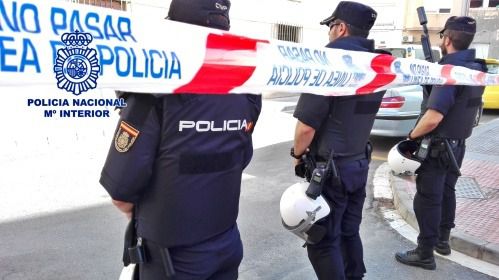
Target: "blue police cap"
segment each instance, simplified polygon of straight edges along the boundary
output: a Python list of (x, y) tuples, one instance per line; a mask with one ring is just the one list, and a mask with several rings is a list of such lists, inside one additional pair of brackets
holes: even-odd
[(451, 30), (465, 32), (472, 33), (476, 33), (476, 22), (473, 18), (464, 16), (460, 17), (456, 16), (451, 16), (446, 22), (444, 28), (438, 33), (442, 33), (446, 30)]
[(341, 1), (336, 8), (332, 15), (319, 23), (322, 25), (329, 25), (333, 20), (340, 19), (345, 22), (362, 30), (367, 31), (371, 29), (375, 22), (377, 17), (377, 13), (375, 10), (368, 6), (360, 3), (348, 1)]
[(167, 19), (192, 24), (225, 30), (229, 30), (230, 28), (229, 10), (231, 5), (230, 0), (172, 0), (168, 13)]

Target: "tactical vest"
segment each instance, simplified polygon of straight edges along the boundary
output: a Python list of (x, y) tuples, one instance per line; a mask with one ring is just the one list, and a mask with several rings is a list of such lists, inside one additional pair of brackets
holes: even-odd
[(253, 151), (251, 134), (261, 108), (261, 97), (252, 95), (209, 96), (201, 95), (174, 95), (165, 97), (161, 114), (162, 134), (150, 184), (136, 207), (137, 227), (137, 234), (143, 238), (152, 240), (166, 247), (194, 244), (223, 232), (235, 224), (238, 213), (241, 178), (243, 170), (250, 161)]
[(328, 158), (332, 149), (336, 157), (346, 157), (353, 156), (365, 153), (366, 146), (375, 118), (380, 106), (385, 91), (359, 96), (353, 96), (335, 97), (331, 98), (328, 119), (323, 124), (317, 132), (312, 145), (312, 152), (317, 151), (317, 156), (324, 159)]
[(432, 133), (444, 138), (455, 139), (465, 139), (471, 136), (475, 118), (482, 102), (482, 95), (485, 87), (475, 86), (458, 86), (454, 105), (452, 107), (436, 129)]

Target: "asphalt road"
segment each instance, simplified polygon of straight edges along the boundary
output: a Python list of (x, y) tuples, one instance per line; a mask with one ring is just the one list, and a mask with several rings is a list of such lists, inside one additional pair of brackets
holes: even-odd
[[(127, 222), (125, 218), (110, 204), (64, 212), (32, 219), (19, 220), (0, 224), (0, 280), (65, 280), (69, 279), (96, 280), (117, 279), (122, 266), (121, 261), (123, 232)], [(240, 268), (240, 279), (252, 280), (257, 279), (316, 279), (301, 241), (282, 227), (279, 215), (279, 200), (282, 193), (287, 187), (300, 180), (293, 175), (292, 160), (288, 155), (291, 141), (255, 150), (254, 157), (250, 165), (244, 172), (254, 177), (244, 181), (241, 195), (240, 212), (238, 221), (244, 245), (245, 255)], [(365, 260), (367, 271), (366, 279), (495, 279), (443, 259), (437, 259), (437, 270), (432, 272), (401, 265), (394, 260), (394, 252), (415, 247), (411, 243), (392, 230), (377, 212), (377, 204), (373, 202), (372, 183), (367, 186), (367, 197), (364, 210), (361, 232), (365, 249)], [(401, 138), (371, 137), (374, 148), (373, 160), (370, 171), (370, 178), (377, 167), (385, 161), (389, 150)], [(499, 117), (499, 110), (485, 110), (480, 123), (484, 123)], [(296, 97), (273, 99), (285, 101), (297, 101)]]
[(483, 114), (480, 120), (480, 124), (486, 123), (494, 119), (499, 118), (499, 109), (491, 110), (493, 109), (487, 109), (483, 111)]
[[(121, 268), (122, 238), (126, 219), (109, 204), (101, 206), (66, 212), (35, 219), (24, 220), (0, 224), (0, 280), (21, 280), (117, 279)], [(292, 173), (292, 159), (287, 155), (292, 142), (287, 142), (256, 150), (252, 162), (245, 172), (255, 177), (244, 181), (240, 207), (239, 225), (245, 248), (245, 256), (240, 269), (240, 279), (252, 280), (257, 279), (316, 279), (306, 256), (306, 250), (301, 247), (302, 243), (298, 238), (286, 231), (281, 225), (278, 208), (280, 196), (285, 188), (299, 180)], [(401, 265), (396, 262), (393, 256), (396, 251), (408, 249), (414, 246), (393, 231), (377, 212), (376, 205), (372, 200), (372, 185), (369, 184), (361, 233), (365, 247), (365, 260), (368, 272), (365, 279), (495, 279), (443, 259), (437, 259), (438, 269), (433, 272)], [(376, 160), (371, 163), (371, 174), (382, 161)], [(380, 144), (390, 146), (379, 139)]]

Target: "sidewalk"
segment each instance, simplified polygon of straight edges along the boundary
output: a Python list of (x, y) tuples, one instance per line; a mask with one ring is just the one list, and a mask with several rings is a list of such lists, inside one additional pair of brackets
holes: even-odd
[[(466, 142), (467, 147), (464, 161), (461, 169), (462, 177), (460, 177), (456, 186), (457, 207), (456, 212), (456, 227), (451, 234), (451, 246), (453, 250), (459, 251), (475, 258), (483, 260), (499, 266), (499, 130), (499, 119), (475, 128), (473, 134)], [(393, 200), (395, 207), (406, 222), (416, 229), (418, 229), (416, 218), (413, 209), (413, 199), (416, 192), (415, 176), (394, 176), (390, 171), (390, 181), (393, 192)]]

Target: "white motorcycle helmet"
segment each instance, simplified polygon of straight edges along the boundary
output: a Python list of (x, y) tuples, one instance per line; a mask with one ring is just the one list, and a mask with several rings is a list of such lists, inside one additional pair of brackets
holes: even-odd
[(309, 244), (314, 244), (318, 242), (324, 237), (326, 230), (324, 227), (316, 225), (314, 223), (330, 214), (330, 208), (328, 204), (322, 196), (318, 196), (315, 200), (307, 196), (305, 193), (309, 185), (307, 182), (301, 182), (293, 185), (286, 189), (281, 197), (280, 204), (280, 212), (283, 225), (285, 228), (304, 240)]
[(413, 154), (418, 150), (419, 146), (417, 142), (410, 140), (405, 140), (398, 143), (389, 151), (388, 158), (388, 164), (395, 174), (400, 175), (398, 174), (409, 175), (414, 175), (416, 170), (420, 167), (421, 163)]

